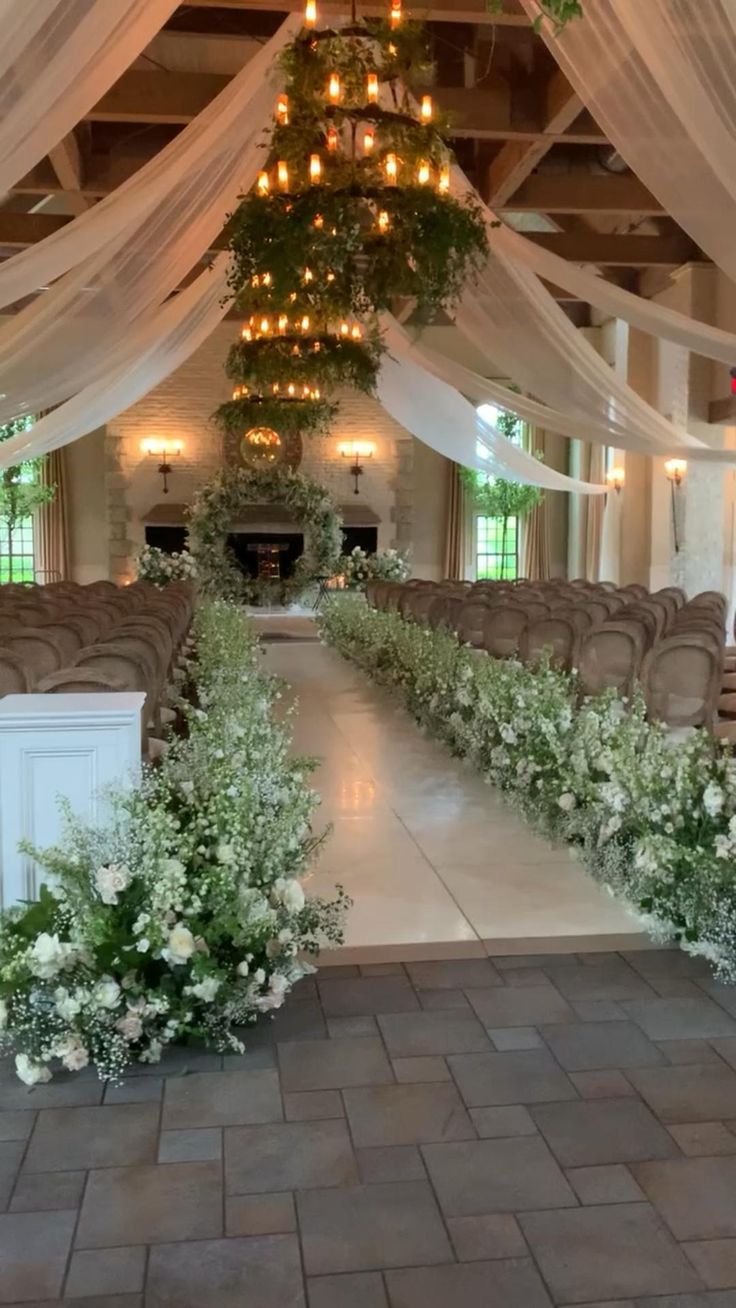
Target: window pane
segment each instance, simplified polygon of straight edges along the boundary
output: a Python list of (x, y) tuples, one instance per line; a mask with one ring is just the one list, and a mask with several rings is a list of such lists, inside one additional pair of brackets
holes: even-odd
[(518, 523), (516, 518), (507, 518), (505, 536), (503, 519), (477, 515), (476, 520), (476, 575), (478, 580), (515, 579), (517, 575), (517, 557)]

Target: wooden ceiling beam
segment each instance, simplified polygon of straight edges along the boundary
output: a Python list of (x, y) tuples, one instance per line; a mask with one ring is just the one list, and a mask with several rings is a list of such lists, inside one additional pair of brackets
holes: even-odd
[(546, 87), (544, 96), (545, 104), (544, 125), (542, 133), (534, 142), (524, 144), (513, 140), (507, 141), (489, 167), (487, 178), (487, 200), (493, 206), (498, 206), (510, 199), (531, 174), (562, 134), (571, 127), (584, 108), (583, 104), (559, 68), (555, 68)]
[(75, 135), (73, 131), (49, 152), (49, 161), (63, 193), (67, 198), (70, 209), (75, 215), (83, 212), (90, 207), (91, 200), (83, 193), (84, 168), (79, 145)]
[[(507, 6), (500, 12), (483, 0), (431, 0), (414, 12), (416, 17), (429, 22), (446, 22), (524, 28), (528, 29), (531, 25), (529, 18), (523, 13), (509, 10)], [(268, 12), (304, 12), (304, 0), (188, 0), (188, 7), (205, 9), (216, 8), (241, 11)], [(350, 5), (342, 0), (318, 0), (318, 10), (321, 17), (338, 16), (350, 16)], [(389, 9), (388, 0), (360, 0), (360, 15), (368, 17), (385, 17)]]
[(546, 214), (603, 213), (662, 217), (665, 211), (659, 202), (633, 174), (619, 175), (572, 172), (568, 173), (539, 173), (528, 178), (509, 200), (495, 206), (502, 211), (542, 213)]
[[(608, 235), (590, 231), (575, 232), (527, 233), (528, 240), (576, 263), (597, 264), (602, 266), (639, 268), (646, 267), (670, 268), (701, 257), (689, 239), (680, 233), (670, 236)], [(17, 249), (34, 244), (66, 226), (72, 219), (66, 216), (37, 213), (18, 213), (3, 209), (0, 213), (0, 248)], [(212, 248), (217, 251), (226, 247), (227, 235), (224, 231), (216, 238)]]

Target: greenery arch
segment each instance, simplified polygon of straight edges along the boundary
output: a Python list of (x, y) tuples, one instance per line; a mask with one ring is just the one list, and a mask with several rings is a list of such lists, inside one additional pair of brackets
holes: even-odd
[[(325, 486), (300, 472), (281, 465), (221, 470), (199, 490), (190, 510), (189, 548), (196, 561), (200, 588), (208, 595), (235, 600), (292, 602), (320, 577), (328, 577), (337, 570), (342, 549), (341, 519), (336, 505)], [(249, 579), (243, 575), (227, 542), (228, 526), (245, 508), (262, 503), (280, 503), (291, 511), (304, 536), (304, 551), (298, 560), (292, 578), (278, 582)]]

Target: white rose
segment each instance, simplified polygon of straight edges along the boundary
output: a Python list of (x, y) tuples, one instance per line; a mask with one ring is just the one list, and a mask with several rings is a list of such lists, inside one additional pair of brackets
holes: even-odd
[(125, 864), (110, 864), (112, 865), (98, 867), (94, 875), (95, 886), (102, 902), (108, 905), (117, 905), (119, 894), (124, 891), (133, 879), (133, 875), (129, 867)]
[(254, 974), (254, 979), (257, 984), (262, 984), (265, 982), (266, 976), (265, 970), (262, 968), (258, 968)]
[(143, 1032), (143, 1024), (138, 1014), (130, 1011), (116, 1023), (116, 1029), (123, 1035), (126, 1040), (133, 1041), (139, 1039)]
[(249, 964), (247, 960), (242, 960), (238, 965), (236, 970), (238, 975), (242, 977), (247, 977), (250, 971)]
[(282, 973), (274, 973), (271, 978), (270, 983), (270, 989), (272, 994), (279, 995), (284, 997), (289, 988), (289, 981)]
[(70, 1071), (80, 1071), (89, 1064), (89, 1056), (88, 1052), (80, 1043), (76, 1043), (62, 1059), (62, 1063), (65, 1068)]
[(56, 1009), (60, 1016), (66, 1021), (71, 1021), (81, 1010), (82, 1005), (79, 999), (73, 996), (65, 988), (61, 987), (54, 992), (54, 997)]
[(288, 912), (297, 913), (303, 909), (305, 902), (305, 896), (302, 887), (298, 881), (294, 879), (287, 882), (282, 893), (282, 901)]
[(565, 812), (569, 812), (576, 807), (576, 800), (575, 795), (569, 792), (565, 792), (558, 798), (558, 806)]
[(149, 950), (150, 946), (150, 942), (148, 938), (143, 937), (138, 940), (136, 948), (138, 953), (145, 953)]
[(33, 974), (42, 979), (50, 979), (65, 965), (71, 952), (69, 946), (60, 942), (57, 934), (52, 935), (44, 932), (37, 937), (30, 951), (30, 961)]
[(211, 977), (206, 977), (191, 988), (191, 993), (206, 1002), (211, 1003), (214, 999), (220, 987), (220, 982), (217, 978)]
[(6, 1028), (8, 1024), (9, 1012), (8, 1006), (5, 1000), (0, 999), (0, 1031)]
[(162, 952), (163, 957), (172, 965), (177, 965), (186, 963), (195, 951), (195, 941), (192, 932), (181, 923), (177, 923), (170, 931), (166, 948)]
[(93, 992), (93, 1000), (100, 1008), (113, 1009), (117, 1004), (121, 993), (121, 989), (119, 985), (113, 978), (105, 976), (96, 985)]
[(23, 1083), (29, 1086), (50, 1082), (52, 1074), (49, 1069), (43, 1064), (35, 1062), (24, 1054), (17, 1054), (15, 1060), (16, 1074)]

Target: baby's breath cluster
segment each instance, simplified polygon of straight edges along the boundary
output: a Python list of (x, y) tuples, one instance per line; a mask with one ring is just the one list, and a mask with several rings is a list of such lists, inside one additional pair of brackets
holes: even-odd
[(70, 820), (63, 847), (34, 855), (50, 874), (38, 903), (8, 911), (0, 920), (0, 1046), (15, 1051), (17, 1074), (29, 1085), (49, 1080), (56, 1065), (75, 1072), (93, 1063), (102, 1078), (118, 1079), (131, 1061), (158, 1062), (167, 1043), (200, 1037), (220, 1050), (243, 1050), (239, 1029), (281, 1006), (292, 985), (313, 967), (303, 957), (316, 954), (323, 939), (339, 942), (346, 898), (340, 889), (332, 902), (305, 897), (300, 879), (322, 838), (311, 831), (317, 797), (307, 784), (312, 762), (291, 758), (288, 715), (273, 716), (280, 684), (263, 669), (258, 644), (241, 610), (224, 602), (203, 604), (196, 619), (197, 660), (191, 671), (195, 694), (186, 737), (174, 744), (158, 770), (146, 772), (139, 788), (113, 796), (113, 819), (101, 830)]
[(658, 939), (678, 939), (686, 949), (710, 958), (721, 978), (736, 981), (736, 777), (733, 758), (703, 730), (675, 743), (660, 724), (648, 722), (640, 694), (628, 703), (611, 692), (581, 702), (574, 678), (546, 666), (531, 670), (515, 660), (494, 660), (459, 644), (454, 636), (411, 623), (394, 614), (372, 611), (359, 597), (345, 596), (331, 600), (321, 617), (323, 637), (379, 681), (398, 688), (411, 712), (426, 728), (475, 765), (489, 783), (503, 790), (527, 817), (550, 834), (574, 843), (591, 872), (636, 911)]

